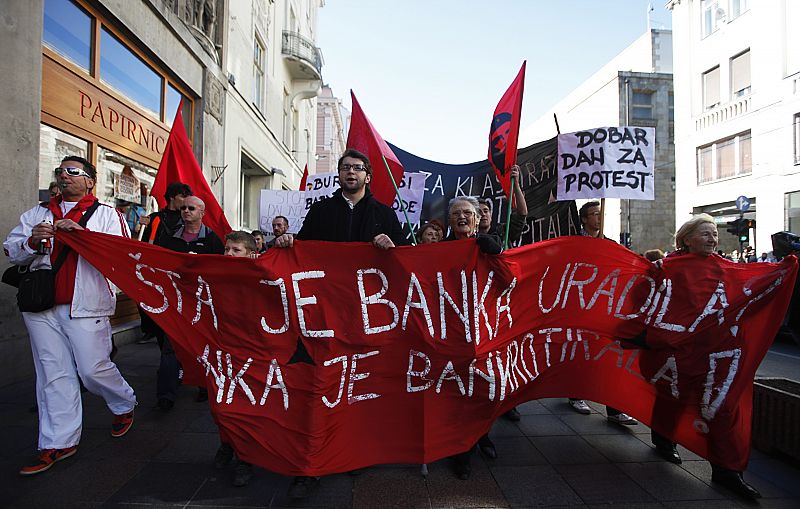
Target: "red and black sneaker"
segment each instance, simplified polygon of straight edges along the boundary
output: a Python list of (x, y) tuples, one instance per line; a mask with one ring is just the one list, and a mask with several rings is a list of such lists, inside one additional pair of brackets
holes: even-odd
[(129, 431), (133, 424), (134, 420), (134, 411), (125, 414), (119, 415), (115, 415), (114, 419), (112, 423), (111, 436), (115, 438), (122, 437)]
[(25, 476), (39, 474), (49, 469), (57, 462), (72, 456), (77, 452), (77, 446), (61, 449), (47, 449), (39, 451), (36, 463), (23, 467), (19, 472), (19, 474)]

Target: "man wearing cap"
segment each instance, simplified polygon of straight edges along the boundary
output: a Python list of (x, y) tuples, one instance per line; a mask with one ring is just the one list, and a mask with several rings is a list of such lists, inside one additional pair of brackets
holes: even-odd
[(71, 231), (84, 229), (79, 223), (86, 213), (88, 218), (85, 229), (120, 236), (129, 237), (127, 224), (119, 212), (112, 207), (99, 203), (91, 191), (96, 181), (96, 170), (88, 160), (77, 156), (67, 156), (55, 171), (61, 194), (23, 213), (18, 224), (7, 237), (4, 246), (12, 265), (30, 265), (30, 270), (50, 269), (63, 250), (68, 250), (54, 278), (55, 306), (43, 311), (22, 313), (30, 338), (36, 375), (36, 391), (39, 415), (38, 458), (20, 470), (21, 475), (33, 475), (46, 471), (58, 462), (75, 454), (81, 437), (82, 419), (80, 379), (88, 390), (102, 397), (114, 417), (111, 428), (111, 437), (120, 437), (127, 433), (133, 423), (136, 400), (133, 390), (110, 359), (112, 346), (109, 316), (114, 313), (116, 304), (115, 290), (108, 280), (82, 257), (53, 237), (57, 230)]

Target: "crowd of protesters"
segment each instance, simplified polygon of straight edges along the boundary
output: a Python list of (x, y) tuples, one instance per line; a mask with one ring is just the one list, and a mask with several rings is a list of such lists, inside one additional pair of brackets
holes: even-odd
[[(112, 342), (109, 318), (114, 312), (115, 297), (104, 276), (69, 248), (53, 241), (56, 230), (88, 229), (125, 237), (141, 229), (140, 240), (182, 253), (217, 254), (253, 259), (273, 248), (292, 248), (295, 239), (343, 242), (369, 242), (378, 249), (389, 250), (409, 242), (393, 210), (375, 199), (369, 189), (373, 169), (365, 155), (349, 148), (338, 162), (340, 187), (331, 198), (314, 203), (297, 234), (289, 233), (289, 219), (277, 215), (271, 222), (273, 238), (268, 241), (262, 231), (228, 233), (224, 242), (202, 222), (206, 204), (183, 182), (171, 182), (165, 192), (167, 207), (147, 215), (139, 204), (119, 202), (116, 209), (100, 204), (92, 192), (97, 174), (91, 162), (79, 157), (66, 157), (55, 171), (57, 180), (49, 187), (50, 200), (24, 213), (4, 244), (12, 263), (51, 269), (55, 274), (55, 305), (45, 310), (23, 312), (34, 355), (39, 423), (39, 452), (35, 461), (19, 470), (21, 475), (34, 475), (75, 454), (81, 437), (82, 412), (79, 379), (92, 392), (103, 397), (113, 415), (111, 433), (115, 438), (125, 435), (133, 424), (136, 395), (110, 358)], [(510, 170), (515, 179), (510, 225), (493, 220), (493, 202), (465, 196), (454, 198), (448, 205), (446, 226), (437, 219), (421, 224), (414, 234), (418, 245), (472, 238), (483, 253), (498, 256), (508, 242), (520, 238), (528, 212), (517, 165)], [(742, 254), (716, 252), (718, 241), (716, 226), (709, 216), (701, 215), (681, 227), (676, 236), (676, 250), (668, 256), (692, 253), (725, 257), (742, 263), (775, 262), (775, 258), (767, 251), (758, 258), (751, 247)], [(140, 312), (144, 334), (156, 337), (162, 354), (157, 375), (157, 406), (163, 411), (172, 411), (180, 382), (180, 366), (167, 336), (144, 311)], [(470, 458), (476, 449), (489, 458), (497, 458), (497, 452), (487, 433), (470, 449), (453, 457), (456, 475), (463, 480), (471, 478)], [(758, 498), (758, 492), (743, 480), (741, 472), (732, 472), (712, 464), (712, 479), (746, 498)], [(592, 201), (580, 207), (581, 235), (603, 239), (600, 203)], [(321, 483), (318, 477), (295, 477), (289, 489), (290, 498), (304, 499)], [(668, 461), (679, 464), (681, 460), (674, 443), (654, 431), (652, 440), (657, 452)], [(219, 469), (228, 467), (237, 455), (229, 440), (222, 436), (213, 463)], [(251, 464), (237, 460), (232, 485), (245, 486), (253, 476)], [(616, 409), (606, 407), (609, 422), (634, 427), (639, 421)], [(570, 407), (583, 415), (592, 412), (582, 399), (568, 399)], [(643, 256), (657, 264), (666, 255), (655, 248)], [(520, 414), (514, 408), (503, 416), (510, 421), (520, 421)], [(201, 389), (196, 400), (205, 401), (208, 395)], [(89, 329), (94, 337), (90, 344), (85, 341)], [(720, 436), (719, 447), (727, 446)]]

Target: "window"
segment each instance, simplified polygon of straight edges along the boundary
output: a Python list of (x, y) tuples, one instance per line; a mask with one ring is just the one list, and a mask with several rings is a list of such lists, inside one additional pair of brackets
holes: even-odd
[(643, 120), (641, 119), (651, 120), (654, 118), (653, 113), (653, 92), (634, 92), (633, 94), (631, 107), (632, 109), (632, 119), (637, 120)]
[(800, 165), (800, 113), (794, 115), (793, 129), (794, 139), (794, 165)]
[(707, 37), (718, 29), (721, 22), (724, 21), (725, 11), (720, 8), (718, 0), (701, 0), (702, 22), (702, 38)]
[(713, 108), (720, 104), (720, 70), (718, 66), (702, 74), (703, 94), (703, 107), (705, 111)]
[(265, 80), (265, 51), (264, 46), (259, 37), (256, 35), (254, 42), (254, 61), (253, 65), (254, 73), (254, 78), (253, 101), (259, 111), (264, 112)]
[(731, 73), (731, 93), (732, 99), (743, 96), (750, 93), (751, 88), (750, 69), (750, 51), (748, 50), (731, 59), (730, 65)]
[(730, 0), (730, 21), (736, 18), (748, 10), (749, 10), (749, 0)]
[(800, 234), (800, 191), (785, 193), (785, 230), (795, 234)]
[(44, 44), (89, 73), (91, 69), (92, 54), (91, 50), (92, 32), (92, 18), (69, 0), (46, 0), (44, 8), (43, 31), (42, 39)]
[(142, 107), (151, 111), (157, 118), (161, 119), (161, 100), (162, 78), (104, 27), (101, 34), (100, 49), (100, 79), (105, 83), (135, 102)]
[(697, 180), (698, 184), (749, 174), (752, 172), (751, 133), (749, 131), (723, 139), (697, 149)]
[[(89, 158), (89, 146), (88, 142), (45, 124), (40, 124), (39, 184), (38, 187), (41, 190), (47, 190), (50, 183), (55, 180), (54, 169), (59, 166), (63, 158), (67, 156), (72, 155)], [(49, 201), (49, 194), (47, 198)]]
[(185, 129), (188, 137), (192, 139), (192, 123), (193, 119), (192, 112), (192, 101), (175, 88), (172, 84), (168, 84), (167, 89), (166, 105), (164, 123), (171, 127), (181, 101), (183, 101), (181, 111)]
[(785, 55), (785, 65), (784, 76), (789, 76), (794, 74), (800, 72), (800, 30), (797, 30), (797, 20), (800, 19), (800, 2), (790, 1), (785, 3), (785, 10), (783, 14), (784, 24), (783, 30), (784, 36), (783, 47)]

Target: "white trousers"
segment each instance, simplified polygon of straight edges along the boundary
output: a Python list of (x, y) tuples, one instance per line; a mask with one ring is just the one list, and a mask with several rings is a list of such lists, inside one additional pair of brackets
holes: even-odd
[(79, 376), (88, 390), (102, 397), (113, 414), (118, 415), (132, 411), (136, 404), (134, 391), (121, 375), (117, 367), (109, 358), (112, 347), (109, 317), (70, 318), (70, 305), (63, 304), (39, 313), (22, 313), (30, 338), (36, 375), (36, 388), (39, 418), (39, 449), (60, 449), (78, 445), (81, 436), (82, 412)]

